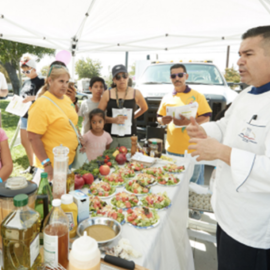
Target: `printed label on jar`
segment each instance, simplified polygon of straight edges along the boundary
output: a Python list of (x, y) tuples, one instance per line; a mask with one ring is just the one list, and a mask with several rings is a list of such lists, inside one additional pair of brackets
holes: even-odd
[(54, 264), (58, 264), (58, 236), (52, 236), (45, 233), (44, 234), (44, 260), (45, 262), (49, 262)]
[(30, 266), (32, 267), (36, 259), (39, 254), (39, 248), (40, 250), (39, 241), (39, 233), (35, 238), (30, 245)]
[(71, 231), (74, 227), (75, 226), (74, 221), (73, 213), (71, 212), (65, 212), (65, 213), (67, 216), (69, 220), (69, 231)]

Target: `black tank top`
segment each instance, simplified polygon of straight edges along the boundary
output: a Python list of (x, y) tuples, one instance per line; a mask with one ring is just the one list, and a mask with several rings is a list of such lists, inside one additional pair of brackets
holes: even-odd
[[(130, 135), (120, 136), (123, 137), (129, 137), (137, 134), (136, 123), (136, 119), (134, 119), (134, 114), (137, 109), (137, 107), (135, 97), (136, 91), (134, 88), (134, 92), (133, 99), (126, 99), (124, 102), (124, 107), (127, 108), (133, 109), (133, 113), (131, 130), (131, 134)], [(109, 91), (109, 99), (106, 110), (107, 110), (107, 115), (108, 117), (112, 117), (112, 110), (113, 108), (117, 109), (118, 108), (116, 100), (111, 98), (111, 90), (107, 90)], [(112, 124), (105, 124), (105, 128), (104, 126), (105, 131), (111, 134), (111, 128)], [(116, 135), (111, 135), (114, 136), (118, 136)]]

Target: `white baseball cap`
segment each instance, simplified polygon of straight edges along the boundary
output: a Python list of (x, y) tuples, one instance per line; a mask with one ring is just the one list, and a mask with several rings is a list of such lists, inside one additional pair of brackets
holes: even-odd
[(24, 64), (25, 65), (34, 69), (36, 69), (36, 62), (32, 59), (28, 59), (30, 60), (22, 60), (21, 63), (21, 68)]

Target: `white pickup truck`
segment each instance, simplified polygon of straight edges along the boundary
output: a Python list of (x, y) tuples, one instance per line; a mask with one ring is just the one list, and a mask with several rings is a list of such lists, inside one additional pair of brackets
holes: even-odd
[[(205, 95), (206, 98), (213, 112), (211, 120), (214, 120), (218, 112), (225, 108), (225, 106), (233, 101), (238, 94), (228, 86), (226, 81), (217, 67), (211, 63), (203, 63), (190, 62), (186, 63), (179, 63), (185, 65), (189, 77), (185, 84), (189, 85), (193, 89)], [(174, 88), (170, 78), (170, 67), (177, 63), (161, 63), (159, 64), (152, 64), (147, 66), (141, 77), (136, 82), (135, 88), (140, 90), (148, 103), (149, 109), (147, 113), (138, 118), (137, 123), (138, 127), (156, 126), (156, 113), (163, 95), (173, 92)]]

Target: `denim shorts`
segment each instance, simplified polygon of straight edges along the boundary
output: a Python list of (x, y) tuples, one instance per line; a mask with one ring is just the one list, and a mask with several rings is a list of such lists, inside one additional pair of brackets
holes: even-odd
[(27, 128), (27, 126), (28, 118), (21, 117), (21, 128), (20, 129), (26, 130)]

